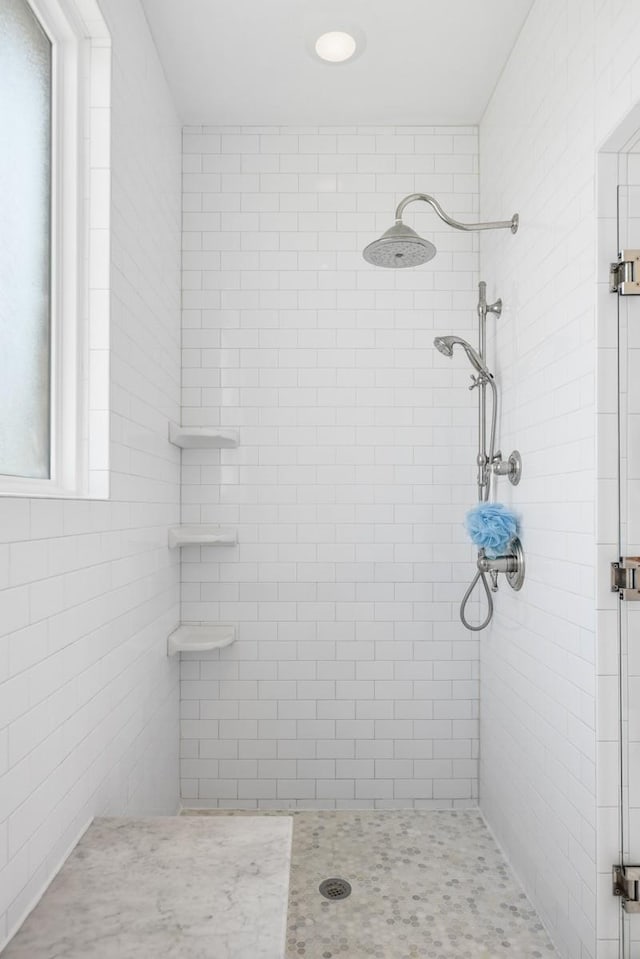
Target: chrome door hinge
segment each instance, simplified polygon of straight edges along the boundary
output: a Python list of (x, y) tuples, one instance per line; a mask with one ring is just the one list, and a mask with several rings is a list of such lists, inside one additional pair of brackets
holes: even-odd
[(621, 599), (626, 600), (640, 600), (640, 557), (625, 557), (616, 562), (611, 562), (611, 591), (619, 593)]
[(621, 898), (623, 909), (628, 913), (640, 913), (640, 897), (639, 893), (640, 873), (640, 866), (615, 865), (613, 868), (613, 895)]
[(623, 249), (618, 256), (618, 261), (610, 264), (609, 283), (610, 292), (617, 293), (621, 295), (640, 295), (640, 249)]

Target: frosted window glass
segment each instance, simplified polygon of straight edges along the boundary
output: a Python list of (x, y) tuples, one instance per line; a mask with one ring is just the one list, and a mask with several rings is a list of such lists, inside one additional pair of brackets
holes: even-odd
[(17, 476), (47, 478), (50, 474), (51, 206), (51, 44), (26, 0), (0, 0), (0, 473)]

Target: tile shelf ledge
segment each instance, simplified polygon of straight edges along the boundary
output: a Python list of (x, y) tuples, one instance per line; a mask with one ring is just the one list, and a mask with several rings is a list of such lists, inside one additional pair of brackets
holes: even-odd
[(221, 649), (234, 643), (236, 638), (236, 629), (235, 625), (209, 624), (195, 624), (183, 623), (168, 636), (167, 643), (167, 655), (172, 656), (182, 652), (200, 652)]
[(237, 430), (226, 429), (215, 427), (201, 427), (179, 426), (170, 421), (169, 426), (169, 442), (183, 449), (202, 449), (225, 448), (234, 448), (238, 446), (239, 439)]
[(233, 546), (237, 544), (237, 533), (235, 529), (214, 525), (198, 524), (169, 527), (168, 533), (168, 543), (170, 549), (189, 545), (207, 546), (205, 545)]

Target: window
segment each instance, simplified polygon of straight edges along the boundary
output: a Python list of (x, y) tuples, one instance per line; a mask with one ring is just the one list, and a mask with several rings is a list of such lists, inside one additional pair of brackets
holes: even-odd
[(2, 299), (2, 323), (0, 327), (0, 353), (3, 370), (0, 379), (0, 468), (4, 474), (36, 478), (50, 478), (51, 257), (51, 174), (52, 44), (26, 0), (4, 0), (0, 13), (0, 87), (3, 91), (0, 124), (3, 142), (0, 154), (0, 221), (4, 235), (0, 252), (0, 295)]
[[(109, 40), (95, 0), (2, 0), (0, 7), (0, 495), (104, 496), (108, 436), (91, 430), (92, 406), (107, 410), (106, 397), (97, 397), (88, 376), (96, 358), (91, 356), (91, 343), (99, 342), (104, 350), (108, 330), (95, 335), (94, 324), (107, 322), (104, 309), (92, 311), (95, 277), (102, 277), (102, 294), (108, 282), (108, 243), (98, 242), (98, 233), (106, 233), (104, 196), (94, 195), (108, 187), (108, 105), (103, 102), (109, 66)], [(94, 167), (106, 172), (106, 177), (94, 176)], [(99, 210), (102, 222), (97, 223), (95, 210)]]

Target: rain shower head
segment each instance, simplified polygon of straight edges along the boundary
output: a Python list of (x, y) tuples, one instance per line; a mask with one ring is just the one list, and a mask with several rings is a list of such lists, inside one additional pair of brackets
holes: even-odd
[(409, 203), (420, 200), (428, 203), (442, 220), (453, 228), (464, 231), (471, 231), (508, 228), (513, 233), (517, 232), (519, 220), (518, 215), (514, 214), (511, 220), (472, 224), (465, 224), (450, 217), (432, 196), (425, 194), (411, 194), (404, 198), (397, 207), (395, 217), (395, 224), (391, 227), (378, 239), (369, 244), (363, 251), (363, 258), (372, 265), (390, 268), (401, 268), (417, 266), (430, 261), (437, 252), (433, 243), (421, 237), (412, 229), (402, 222), (402, 213)]
[(418, 266), (431, 260), (436, 254), (436, 247), (429, 241), (419, 236), (416, 232), (398, 220), (394, 225), (390, 228), (378, 239), (369, 244), (363, 251), (363, 256), (365, 260), (373, 265), (391, 268), (400, 268)]
[(471, 364), (478, 373), (490, 380), (494, 379), (478, 353), (467, 341), (460, 337), (456, 336), (435, 337), (434, 345), (439, 352), (448, 357), (452, 357), (454, 346), (459, 345), (463, 347)]

